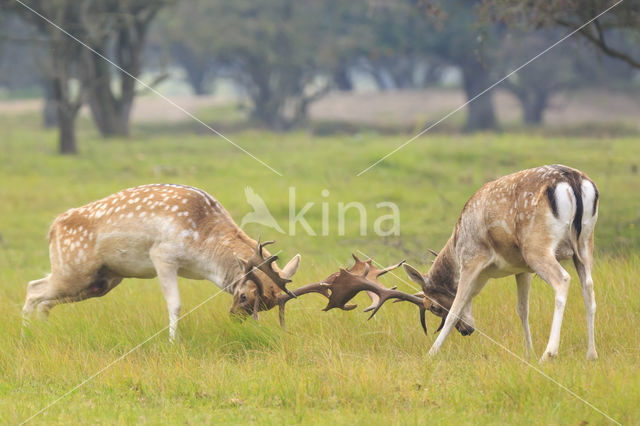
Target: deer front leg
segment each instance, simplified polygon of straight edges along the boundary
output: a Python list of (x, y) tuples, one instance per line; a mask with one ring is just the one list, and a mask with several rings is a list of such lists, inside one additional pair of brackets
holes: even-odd
[(429, 356), (432, 357), (436, 355), (453, 327), (460, 321), (463, 312), (467, 309), (473, 298), (482, 288), (486, 282), (486, 278), (481, 278), (480, 274), (483, 268), (484, 262), (469, 262), (469, 265), (464, 267), (461, 273), (456, 296), (447, 316), (443, 328), (438, 337), (432, 346), (429, 352)]
[(175, 342), (177, 328), (181, 305), (178, 283), (177, 267), (173, 264), (157, 257), (151, 257), (158, 276), (167, 305), (169, 316), (169, 337), (171, 342)]
[(521, 273), (516, 275), (517, 289), (517, 294), (518, 298), (517, 303), (517, 312), (521, 320), (524, 333), (526, 354), (527, 358), (531, 358), (535, 355), (533, 347), (529, 324), (529, 299), (530, 285), (532, 274), (530, 273)]

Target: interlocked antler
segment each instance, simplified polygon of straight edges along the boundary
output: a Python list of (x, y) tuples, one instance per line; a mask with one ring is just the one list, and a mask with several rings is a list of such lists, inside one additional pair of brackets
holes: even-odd
[(258, 240), (256, 250), (250, 259), (244, 261), (238, 260), (245, 273), (245, 280), (250, 279), (257, 285), (261, 300), (264, 296), (264, 287), (259, 277), (254, 272), (254, 268), (258, 269), (268, 276), (276, 285), (288, 295), (294, 298), (297, 297), (287, 289), (285, 285), (292, 281), (287, 278), (282, 277), (278, 272), (273, 269), (273, 264), (279, 257), (275, 255), (271, 255), (265, 259), (264, 257), (263, 248), (268, 245), (272, 244), (276, 241), (267, 241), (261, 244), (259, 236)]
[[(368, 272), (365, 277), (370, 281), (384, 289), (387, 289), (378, 280), (379, 277), (394, 269), (398, 268), (405, 263), (405, 259), (394, 265), (381, 269), (374, 266), (371, 258), (365, 261), (360, 260), (356, 255), (352, 253), (355, 263), (349, 271), (355, 274), (362, 274), (368, 265)], [(378, 294), (372, 291), (365, 291), (373, 303), (363, 311), (368, 312), (374, 309), (378, 304), (380, 298), (379, 298)], [(390, 289), (395, 290), (395, 286)]]
[[(397, 299), (414, 303), (420, 308), (420, 319), (423, 330), (427, 332), (425, 314), (427, 307), (423, 298), (393, 289), (388, 289), (376, 282), (372, 281), (368, 278), (371, 274), (376, 278), (400, 265), (386, 268), (382, 270), (370, 267), (371, 260), (362, 263), (354, 254), (356, 262), (349, 270), (341, 268), (339, 272), (333, 274), (322, 282), (310, 284), (293, 291), (294, 296), (315, 292), (323, 295), (329, 299), (327, 306), (322, 311), (327, 311), (336, 307), (345, 310), (353, 310), (357, 305), (347, 303), (360, 292), (364, 291), (373, 293), (377, 298), (373, 305), (366, 309), (369, 311), (373, 311), (369, 317), (370, 320), (388, 299)], [(292, 296), (282, 294), (278, 299), (281, 323), (284, 327), (284, 308), (286, 303)]]

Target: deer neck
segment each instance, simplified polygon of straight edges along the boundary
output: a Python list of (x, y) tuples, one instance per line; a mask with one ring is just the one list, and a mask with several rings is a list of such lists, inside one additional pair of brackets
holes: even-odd
[(455, 294), (457, 290), (459, 274), (459, 267), (454, 247), (454, 239), (452, 236), (448, 241), (444, 248), (440, 251), (428, 273), (427, 277), (431, 284), (438, 288), (443, 288), (447, 290), (451, 293)]
[[(244, 282), (245, 272), (237, 260), (246, 260), (252, 257), (256, 250), (257, 246), (257, 242), (248, 236), (243, 230), (236, 226), (232, 232), (225, 230), (212, 230), (207, 241), (207, 251), (209, 260), (215, 270), (215, 282), (227, 292), (233, 294), (236, 290), (238, 286)], [(260, 279), (264, 285), (265, 296), (275, 298), (280, 291), (274, 283), (260, 270), (254, 270), (254, 272)], [(264, 248), (264, 255), (267, 257), (271, 254)]]

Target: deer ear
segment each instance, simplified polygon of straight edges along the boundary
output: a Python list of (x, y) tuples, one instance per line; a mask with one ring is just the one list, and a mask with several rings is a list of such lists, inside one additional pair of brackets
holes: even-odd
[(289, 279), (297, 272), (300, 262), (301, 257), (300, 254), (296, 254), (286, 265), (282, 270), (282, 274), (281, 274), (283, 278)]
[(405, 263), (403, 267), (406, 273), (411, 280), (418, 284), (422, 287), (426, 285), (426, 283), (425, 279), (419, 271), (410, 265)]

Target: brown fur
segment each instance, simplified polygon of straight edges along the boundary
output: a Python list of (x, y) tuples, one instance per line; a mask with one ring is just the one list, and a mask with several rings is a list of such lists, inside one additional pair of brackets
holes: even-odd
[[(484, 185), (467, 201), (447, 243), (436, 259), (432, 268), (424, 278), (409, 268), (409, 277), (422, 284), (424, 294), (443, 309), (431, 311), (447, 319), (442, 339), (438, 339), (431, 351), (436, 352), (448, 332), (446, 324), (451, 322), (464, 335), (470, 334), (474, 328), (471, 313), (471, 300), (482, 288), (488, 279), (510, 275), (522, 276), (518, 283), (528, 307), (528, 275), (535, 272), (552, 285), (563, 308), (569, 276), (556, 261), (573, 258), (581, 277), (585, 291), (585, 302), (595, 309), (590, 273), (593, 247), (593, 229), (597, 215), (598, 190), (592, 182), (583, 172), (560, 165), (552, 165), (525, 170), (500, 178)], [(566, 196), (574, 212), (567, 223), (560, 223), (558, 206), (554, 206), (557, 187), (563, 183), (568, 185)], [(582, 186), (584, 182), (592, 183), (595, 198), (587, 211), (590, 217), (583, 217)], [(554, 317), (554, 333), (559, 334), (562, 312)], [(555, 356), (557, 349), (551, 341), (545, 356)], [(581, 235), (583, 222), (588, 224), (587, 235)], [(590, 336), (590, 356), (596, 353)], [(523, 325), (528, 308), (522, 309)], [(566, 218), (567, 212), (562, 211), (560, 215)], [(525, 329), (528, 334), (528, 321)]]
[[(253, 255), (258, 243), (244, 233), (218, 201), (204, 191), (186, 186), (157, 184), (126, 189), (105, 198), (65, 212), (56, 218), (49, 231), (51, 272), (47, 278), (30, 283), (24, 309), (25, 316), (37, 308), (45, 313), (56, 304), (105, 295), (126, 277), (151, 278), (160, 274), (160, 280), (175, 281), (175, 274), (195, 279), (210, 279), (235, 297), (232, 311), (236, 313), (251, 312), (257, 294), (254, 282), (241, 280), (243, 272), (236, 258), (246, 260)], [(263, 284), (265, 296), (260, 305), (263, 310), (274, 306), (281, 291), (262, 271), (256, 271)]]

